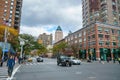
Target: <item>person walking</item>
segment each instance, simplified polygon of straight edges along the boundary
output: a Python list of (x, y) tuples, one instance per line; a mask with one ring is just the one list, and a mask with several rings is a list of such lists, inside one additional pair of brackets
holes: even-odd
[(9, 55), (11, 56), (9, 57), (7, 62), (8, 72), (8, 76), (11, 77), (15, 63), (15, 60), (13, 55)]
[(120, 64), (120, 56), (118, 59), (118, 63)]

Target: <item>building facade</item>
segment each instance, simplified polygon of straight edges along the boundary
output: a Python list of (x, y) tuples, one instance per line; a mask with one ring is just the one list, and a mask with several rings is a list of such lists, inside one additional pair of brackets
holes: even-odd
[(79, 58), (86, 59), (96, 59), (94, 60), (100, 59), (107, 60), (108, 56), (109, 57), (112, 59), (120, 57), (120, 29), (118, 25), (118, 27), (116, 26), (106, 24), (98, 22), (94, 23), (91, 24), (91, 25), (81, 29), (73, 33), (72, 33), (65, 37), (65, 43), (66, 41), (69, 45), (73, 45), (73, 44), (77, 46), (78, 47), (77, 49), (79, 54)]
[(0, 3), (0, 25), (3, 25), (7, 23), (8, 26), (12, 27), (17, 30), (19, 31), (20, 27), (21, 15), (22, 1), (23, 0), (1, 0)]
[(52, 34), (49, 35), (45, 33), (41, 34), (40, 34), (38, 38), (38, 42), (41, 44), (42, 44), (46, 47), (50, 45), (52, 45), (53, 38)]
[(60, 26), (58, 26), (55, 33), (55, 43), (63, 39), (63, 32)]
[(96, 21), (103, 22), (101, 23), (109, 24), (113, 25), (120, 26), (120, 0), (82, 0), (82, 8), (83, 22), (83, 27), (85, 27), (90, 24)]

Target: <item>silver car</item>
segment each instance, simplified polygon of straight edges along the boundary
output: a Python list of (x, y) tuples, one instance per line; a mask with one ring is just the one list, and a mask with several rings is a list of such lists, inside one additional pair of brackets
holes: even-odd
[(74, 57), (70, 57), (71, 61), (73, 65), (80, 65), (81, 63), (82, 62), (78, 59)]

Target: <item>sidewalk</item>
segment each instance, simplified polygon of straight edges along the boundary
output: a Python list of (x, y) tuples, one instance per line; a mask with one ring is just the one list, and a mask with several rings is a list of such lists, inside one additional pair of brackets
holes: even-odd
[(86, 63), (87, 65), (87, 63), (92, 64), (96, 63), (95, 64), (97, 63), (98, 64), (119, 64), (118, 61), (115, 61), (115, 63), (112, 61), (106, 62), (108, 61), (95, 61), (87, 62), (87, 60), (82, 60), (82, 63)]

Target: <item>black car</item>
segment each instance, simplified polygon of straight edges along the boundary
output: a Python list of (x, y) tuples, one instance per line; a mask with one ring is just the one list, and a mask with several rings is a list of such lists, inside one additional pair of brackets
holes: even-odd
[(43, 58), (42, 57), (38, 57), (37, 60), (37, 62), (43, 62)]
[(69, 57), (64, 55), (59, 55), (57, 58), (57, 65), (68, 66), (72, 66), (72, 63)]

